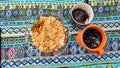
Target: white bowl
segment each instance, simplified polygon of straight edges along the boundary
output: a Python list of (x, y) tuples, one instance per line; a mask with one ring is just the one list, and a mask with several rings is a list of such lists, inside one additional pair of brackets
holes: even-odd
[[(71, 10), (71, 14), (73, 21), (77, 23), (77, 24), (84, 25), (90, 23), (94, 16), (93, 10), (91, 6), (85, 3), (79, 3), (75, 5), (74, 5), (72, 9)], [(85, 24), (83, 24), (79, 22), (74, 19), (72, 14), (73, 10), (75, 10), (76, 9), (83, 9), (86, 13), (87, 11), (87, 13), (89, 17), (84, 23)]]

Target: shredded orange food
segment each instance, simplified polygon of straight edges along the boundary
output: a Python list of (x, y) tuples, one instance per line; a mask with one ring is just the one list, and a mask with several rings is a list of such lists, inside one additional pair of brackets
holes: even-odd
[(46, 52), (44, 53), (48, 53), (51, 52), (56, 51), (61, 48), (61, 47), (65, 45), (66, 39), (66, 35), (65, 28), (60, 21), (53, 17), (41, 17), (32, 27), (32, 40), (37, 48), (41, 51)]

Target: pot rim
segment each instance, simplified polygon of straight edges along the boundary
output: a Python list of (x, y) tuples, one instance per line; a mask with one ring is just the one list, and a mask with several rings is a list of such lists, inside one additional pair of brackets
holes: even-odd
[[(86, 49), (93, 51), (98, 51), (102, 49), (103, 49), (103, 48), (106, 43), (107, 38), (106, 35), (105, 31), (100, 27), (95, 25), (91, 25), (89, 26), (88, 26), (84, 29), (83, 30), (81, 35), (82, 39), (81, 41)], [(100, 32), (102, 36), (102, 40), (99, 46), (99, 47), (93, 49), (88, 47), (87, 46), (84, 42), (83, 37), (84, 32), (88, 29), (92, 29), (90, 28), (96, 29)]]

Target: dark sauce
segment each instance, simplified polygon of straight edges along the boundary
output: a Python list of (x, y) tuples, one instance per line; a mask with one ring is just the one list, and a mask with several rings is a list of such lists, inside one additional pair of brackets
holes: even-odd
[(88, 47), (93, 49), (99, 47), (99, 46), (101, 43), (102, 37), (101, 33), (97, 30), (92, 28), (93, 29), (88, 29), (84, 32), (83, 37), (84, 42)]
[(87, 13), (87, 12), (82, 9), (76, 9), (74, 10), (73, 10), (72, 14), (74, 19), (78, 22), (84, 24), (85, 22), (89, 17)]

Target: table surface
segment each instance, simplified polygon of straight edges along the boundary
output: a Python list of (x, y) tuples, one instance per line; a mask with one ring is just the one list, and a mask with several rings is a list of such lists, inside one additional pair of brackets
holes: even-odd
[[(80, 26), (74, 23), (74, 22), (71, 18), (70, 11), (73, 5), (82, 2), (84, 2), (84, 0), (57, 0), (41, 1), (37, 0), (31, 1), (33, 0), (27, 1), (19, 1), (13, 0), (15, 1), (1, 1), (0, 4), (0, 18), (1, 38), (1, 62), (0, 64), (2, 68), (9, 68), (13, 67), (18, 68), (22, 67), (25, 68), (30, 68), (30, 67), (34, 68), (45, 67), (49, 67), (53, 68), (60, 67), (81, 68), (120, 68), (120, 19), (120, 4), (119, 0), (113, 1), (105, 1), (101, 0), (100, 4), (99, 1), (89, 0), (89, 5), (91, 5), (94, 11), (94, 18), (91, 23), (99, 26), (103, 28), (106, 32), (107, 38), (107, 42), (104, 48), (105, 49), (105, 53), (103, 56), (99, 56), (77, 45), (76, 40), (75, 42), (75, 37), (77, 34), (79, 32), (88, 25), (82, 26)], [(61, 55), (57, 56), (56, 57), (56, 52), (48, 53), (39, 52), (37, 48), (35, 48), (31, 38), (31, 27), (39, 17), (43, 15), (44, 14), (51, 15), (56, 17), (58, 18), (62, 16), (64, 19), (64, 23), (65, 27), (67, 27), (69, 31), (69, 40), (67, 43), (67, 47)]]

